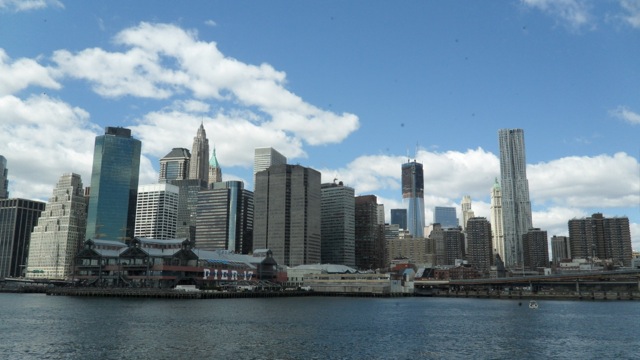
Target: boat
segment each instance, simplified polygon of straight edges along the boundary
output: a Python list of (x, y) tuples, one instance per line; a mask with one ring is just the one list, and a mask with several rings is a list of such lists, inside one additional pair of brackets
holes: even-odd
[(529, 303), (529, 308), (532, 309), (538, 309), (538, 305), (536, 301), (535, 300), (531, 300)]

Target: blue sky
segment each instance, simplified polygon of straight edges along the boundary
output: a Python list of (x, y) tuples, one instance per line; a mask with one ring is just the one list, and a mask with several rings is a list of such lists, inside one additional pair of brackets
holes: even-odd
[(396, 3), (377, 1), (188, 1), (112, 1), (108, 2), (25, 0), (0, 0), (0, 153), (8, 159), (11, 196), (47, 200), (60, 175), (67, 172), (81, 173), (85, 186), (90, 183), (93, 142), (106, 126), (126, 126), (144, 143), (140, 184), (153, 183), (157, 180), (158, 159), (175, 147), (190, 147), (200, 122), (204, 123), (211, 146), (215, 145), (224, 180), (241, 179), (252, 190), (253, 148), (271, 145), (287, 156), (288, 161), (321, 170), (324, 182), (337, 178), (355, 188), (357, 194), (376, 194), (387, 210), (401, 207), (400, 166), (409, 157), (424, 163), (426, 218), (430, 224), (435, 206), (459, 206), (463, 195), (471, 195), (475, 214), (489, 218), (489, 193), (499, 170), (497, 129), (524, 128), (534, 226), (547, 230), (549, 235), (567, 235), (567, 221), (601, 211), (606, 216), (629, 216), (634, 250), (640, 250), (640, 91), (640, 2), (631, 0), (416, 1)]

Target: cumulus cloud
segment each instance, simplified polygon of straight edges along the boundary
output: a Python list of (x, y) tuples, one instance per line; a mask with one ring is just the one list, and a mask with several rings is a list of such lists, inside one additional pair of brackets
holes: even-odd
[(38, 10), (46, 8), (51, 6), (52, 7), (64, 8), (64, 4), (60, 1), (56, 0), (0, 0), (0, 9), (6, 9), (15, 12)]
[(521, 0), (524, 5), (541, 11), (559, 19), (572, 29), (577, 30), (585, 26), (593, 26), (592, 21), (592, 16), (589, 10), (589, 6), (586, 1), (582, 0)]
[(143, 22), (137, 26), (123, 30), (115, 36), (114, 43), (128, 50), (120, 52), (109, 52), (99, 48), (86, 49), (76, 53), (60, 50), (54, 53), (53, 60), (57, 65), (60, 74), (89, 81), (95, 92), (106, 97), (132, 96), (156, 99), (165, 99), (186, 93), (202, 100), (210, 99), (236, 107), (257, 109), (259, 126), (275, 132), (284, 132), (311, 145), (317, 145), (341, 142), (359, 127), (358, 117), (348, 113), (338, 114), (317, 108), (286, 89), (286, 76), (284, 72), (278, 71), (268, 64), (252, 65), (226, 56), (219, 51), (215, 42), (207, 42), (199, 40), (195, 31), (188, 31), (171, 24), (152, 24)]
[(610, 115), (623, 120), (633, 125), (640, 125), (640, 114), (634, 112), (625, 106), (620, 106), (615, 109), (610, 111)]
[(14, 94), (32, 85), (40, 86), (46, 88), (58, 89), (62, 86), (52, 77), (51, 70), (39, 64), (35, 60), (22, 58), (14, 61), (11, 60), (4, 50), (0, 48), (0, 80), (0, 96)]

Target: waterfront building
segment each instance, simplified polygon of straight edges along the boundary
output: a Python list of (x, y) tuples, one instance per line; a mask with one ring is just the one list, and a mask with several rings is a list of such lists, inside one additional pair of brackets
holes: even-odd
[(247, 254), (251, 252), (253, 244), (254, 193), (245, 189), (242, 181), (213, 182), (210, 189), (199, 191), (198, 198), (196, 228), (196, 247), (203, 250), (228, 250), (236, 253)]
[(407, 226), (409, 233), (415, 237), (424, 237), (425, 220), (424, 197), (424, 186), (423, 165), (414, 161), (410, 161), (402, 165), (402, 191), (403, 201), (407, 208)]
[(464, 258), (464, 245), (465, 239), (461, 227), (445, 229), (439, 224), (434, 224), (428, 238), (433, 241), (435, 250), (435, 265), (455, 265), (456, 261)]
[(138, 237), (151, 238), (163, 240), (176, 238), (176, 232), (178, 212), (179, 192), (179, 187), (168, 183), (159, 183), (139, 186), (137, 200), (135, 226), (134, 236)]
[(499, 255), (502, 260), (504, 258), (505, 250), (503, 224), (502, 201), (501, 188), (497, 178), (496, 177), (491, 193), (490, 216), (492, 240), (493, 253)]
[(28, 258), (25, 277), (39, 279), (63, 279), (68, 280), (72, 278), (75, 257), (85, 239), (87, 208), (82, 181), (80, 175), (72, 173), (66, 173), (61, 176), (37, 222), (31, 234), (28, 250)]
[(5, 157), (1, 155), (0, 156), (0, 199), (6, 199), (9, 197), (8, 184), (8, 176), (7, 161)]
[(492, 238), (491, 233), (491, 225), (487, 219), (483, 217), (472, 217), (467, 222), (466, 234), (467, 244), (467, 259), (469, 264), (477, 269), (488, 277), (491, 266), (493, 263)]
[(17, 198), (11, 199), (0, 199), (0, 278), (11, 277), (20, 277), (24, 275), (27, 259), (29, 244), (32, 231), (37, 224), (38, 219), (46, 204), (43, 202)]
[(211, 157), (209, 161), (208, 180), (208, 189), (212, 188), (214, 183), (222, 182), (222, 172), (216, 156), (216, 151), (214, 147)]
[(438, 223), (444, 228), (457, 228), (459, 225), (455, 207), (450, 207), (436, 206), (434, 212), (433, 223)]
[(159, 183), (163, 183), (170, 182), (174, 180), (184, 180), (189, 178), (189, 167), (191, 154), (187, 148), (173, 148), (169, 153), (160, 159)]
[(534, 271), (540, 268), (545, 268), (549, 266), (548, 239), (546, 231), (541, 230), (538, 228), (531, 228), (528, 232), (523, 235), (523, 246), (524, 266), (530, 270)]
[[(391, 264), (398, 259), (406, 259), (407, 262), (413, 264), (435, 264), (435, 253), (434, 242), (428, 238), (414, 238), (410, 237), (406, 238), (394, 237), (390, 236), (390, 237), (385, 236), (385, 247), (387, 256), (386, 257), (387, 264)], [(389, 226), (398, 226), (394, 224)]]
[(378, 210), (377, 197), (374, 195), (355, 196), (355, 256), (356, 268), (360, 270), (368, 270), (386, 267), (385, 261), (384, 238), (384, 226), (378, 224)]
[(596, 213), (589, 217), (582, 219), (573, 219), (568, 221), (571, 256), (573, 258), (592, 258), (609, 259), (613, 260), (615, 264), (621, 264), (626, 267), (631, 266), (632, 252), (629, 219), (626, 217), (620, 217), (606, 218), (600, 213)]
[(463, 231), (467, 230), (466, 229), (468, 220), (474, 217), (475, 217), (475, 215), (472, 209), (472, 204), (471, 197), (468, 195), (464, 195), (461, 204), (462, 222), (461, 226)]
[(267, 169), (271, 166), (276, 165), (283, 165), (287, 163), (286, 157), (273, 148), (270, 147), (266, 148), (256, 148), (254, 151), (254, 165), (253, 169), (254, 181), (254, 190), (256, 186), (256, 174)]
[(502, 195), (503, 231), (505, 243), (504, 260), (506, 267), (513, 267), (523, 263), (522, 242), (523, 236), (532, 226), (531, 204), (529, 197), (529, 188), (526, 173), (526, 164), (524, 134), (523, 129), (500, 129), (499, 134), (501, 183)]
[(346, 186), (341, 182), (334, 182), (321, 184), (321, 262), (325, 264), (337, 264), (351, 267), (355, 267), (355, 194), (353, 188)]
[(390, 211), (391, 219), (390, 224), (397, 224), (399, 227), (399, 229), (407, 230), (407, 209), (391, 209)]
[(129, 129), (118, 127), (106, 127), (104, 135), (97, 136), (95, 140), (91, 186), (87, 220), (86, 238), (98, 238), (114, 240), (125, 242), (133, 237), (135, 225), (135, 212), (139, 173), (140, 161), (141, 142), (132, 137)]
[(291, 266), (321, 262), (321, 174), (316, 170), (298, 165), (283, 165), (274, 165), (256, 174), (256, 184), (254, 194), (254, 230), (253, 245), (254, 249), (270, 249), (273, 253), (274, 258), (282, 265)]
[(206, 132), (202, 123), (201, 124), (193, 141), (190, 161), (189, 166), (189, 179), (194, 180), (198, 180), (202, 182), (202, 187), (206, 188), (208, 184), (209, 166), (209, 142), (206, 136)]
[(553, 264), (556, 265), (560, 263), (561, 261), (571, 259), (571, 251), (569, 237), (567, 236), (559, 236), (555, 235), (551, 237), (552, 258)]

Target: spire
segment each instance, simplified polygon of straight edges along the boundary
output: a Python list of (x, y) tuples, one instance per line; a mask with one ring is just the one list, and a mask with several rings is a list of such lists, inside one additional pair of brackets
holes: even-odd
[(210, 189), (212, 188), (212, 184), (218, 182), (222, 182), (222, 174), (221, 169), (216, 156), (215, 145), (214, 147), (209, 161), (208, 176), (208, 188)]
[(219, 167), (219, 164), (216, 155), (216, 150), (214, 145), (213, 149), (212, 154), (210, 158), (209, 165), (211, 167)]

